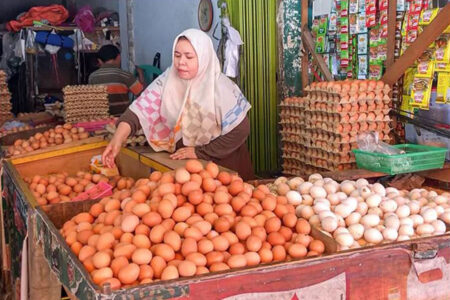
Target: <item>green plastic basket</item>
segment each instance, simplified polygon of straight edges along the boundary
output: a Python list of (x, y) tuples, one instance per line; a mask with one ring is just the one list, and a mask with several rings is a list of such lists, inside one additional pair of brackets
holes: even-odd
[(379, 172), (387, 173), (392, 175), (397, 174), (414, 172), (432, 169), (442, 168), (444, 163), (447, 150), (446, 148), (442, 148), (423, 145), (405, 144), (392, 145), (394, 147), (405, 151), (407, 153), (403, 154), (390, 155), (379, 153), (369, 152), (358, 149), (352, 150), (355, 155), (358, 168)]

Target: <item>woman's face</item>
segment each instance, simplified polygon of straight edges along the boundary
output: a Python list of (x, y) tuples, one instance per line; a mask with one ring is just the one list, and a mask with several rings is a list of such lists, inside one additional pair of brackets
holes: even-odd
[(194, 49), (189, 41), (185, 39), (180, 39), (177, 43), (175, 47), (174, 58), (174, 65), (177, 71), (178, 76), (182, 79), (188, 80), (193, 79), (197, 75), (198, 69), (198, 58), (196, 53)]

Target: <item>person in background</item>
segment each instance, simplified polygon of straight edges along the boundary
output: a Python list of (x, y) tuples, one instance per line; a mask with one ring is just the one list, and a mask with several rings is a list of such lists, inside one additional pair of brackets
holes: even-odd
[(107, 86), (108, 97), (109, 101), (109, 110), (111, 115), (119, 116), (127, 109), (130, 104), (130, 101), (128, 93), (130, 92), (137, 96), (143, 91), (143, 75), (142, 70), (138, 69), (139, 79), (137, 79), (130, 73), (121, 69), (121, 58), (119, 49), (113, 45), (105, 45), (100, 48), (97, 55), (100, 68), (89, 75), (89, 84), (102, 84)]
[(103, 163), (110, 167), (115, 165), (114, 160), (127, 138), (138, 130), (142, 128), (149, 144), (156, 151), (168, 151), (172, 159), (200, 159), (212, 161), (222, 166), (238, 172), (245, 181), (254, 177), (252, 165), (246, 143), (250, 130), (250, 126), (247, 114), (251, 106), (237, 85), (222, 73), (220, 64), (209, 36), (200, 30), (194, 29), (188, 29), (176, 37), (173, 46), (173, 61), (171, 66), (145, 89), (141, 95), (125, 112), (118, 121), (118, 126), (115, 134), (103, 153), (102, 158)]

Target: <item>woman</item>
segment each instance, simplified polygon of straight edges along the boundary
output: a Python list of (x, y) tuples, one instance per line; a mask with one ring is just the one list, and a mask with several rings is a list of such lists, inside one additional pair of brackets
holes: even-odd
[(221, 73), (219, 60), (216, 55), (210, 38), (202, 31), (195, 29), (188, 29), (179, 35), (175, 40), (173, 48), (173, 63), (164, 73), (155, 80), (127, 110), (119, 119), (117, 131), (102, 155), (103, 160), (107, 166), (114, 166), (114, 160), (128, 136), (133, 135), (138, 129), (142, 128), (149, 144), (156, 151), (169, 151), (172, 159), (197, 159), (211, 160), (220, 165), (236, 171), (246, 180), (253, 178), (253, 171), (248, 151), (246, 147), (246, 140), (249, 134), (249, 122), (246, 115), (251, 106), (238, 87), (231, 80)]

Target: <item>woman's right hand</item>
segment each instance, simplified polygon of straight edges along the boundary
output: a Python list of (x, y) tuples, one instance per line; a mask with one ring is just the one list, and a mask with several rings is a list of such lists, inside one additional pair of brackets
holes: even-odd
[(107, 146), (102, 155), (102, 163), (108, 167), (111, 168), (115, 166), (115, 159), (119, 152), (123, 144), (124, 144), (131, 132), (131, 128), (129, 124), (125, 122), (120, 122), (114, 135), (110, 142)]
[(113, 138), (107, 146), (102, 155), (102, 163), (108, 167), (109, 168), (111, 168), (115, 166), (115, 159), (119, 152), (122, 145), (122, 143), (116, 139)]

